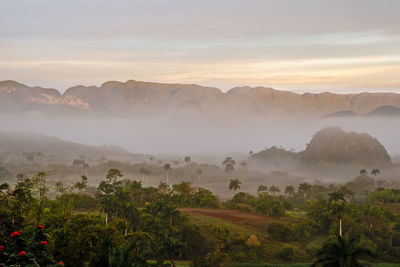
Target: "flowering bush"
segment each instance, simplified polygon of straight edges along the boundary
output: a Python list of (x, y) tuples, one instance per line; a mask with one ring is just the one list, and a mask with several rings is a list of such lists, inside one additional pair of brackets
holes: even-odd
[(20, 231), (15, 231), (10, 234), (8, 240), (4, 240), (4, 245), (0, 245), (0, 266), (31, 266), (32, 264), (36, 266), (54, 266), (56, 263), (48, 251), (47, 246), (48, 242), (47, 237), (43, 230), (45, 227), (42, 225), (28, 226), (26, 232)]
[(17, 254), (20, 256), (22, 256), (26, 255), (26, 252), (25, 251), (21, 251)]
[(9, 235), (11, 236), (9, 237), (16, 237), (21, 235), (22, 231), (18, 232), (19, 231), (15, 231)]

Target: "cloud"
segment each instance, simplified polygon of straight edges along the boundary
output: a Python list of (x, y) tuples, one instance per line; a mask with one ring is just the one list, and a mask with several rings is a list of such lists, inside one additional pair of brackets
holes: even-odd
[(277, 1), (235, 0), (205, 1), (154, 0), (144, 1), (120, 0), (111, 2), (104, 0), (71, 1), (29, 0), (3, 0), (0, 4), (0, 79), (13, 79), (46, 86), (64, 87), (78, 83), (94, 84), (113, 79), (118, 80), (136, 79), (165, 82), (188, 82), (219, 86), (223, 88), (244, 84), (273, 86), (286, 89), (302, 87), (312, 90), (346, 88), (350, 91), (360, 87), (370, 90), (399, 89), (400, 81), (395, 75), (398, 70), (400, 50), (400, 1), (379, 1), (365, 0), (343, 1), (313, 0), (295, 1), (283, 0)]

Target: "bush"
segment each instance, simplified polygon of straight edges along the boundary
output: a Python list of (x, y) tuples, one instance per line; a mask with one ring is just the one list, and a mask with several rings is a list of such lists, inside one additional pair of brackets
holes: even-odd
[(267, 216), (271, 216), (280, 217), (285, 215), (285, 211), (283, 207), (280, 202), (272, 199), (261, 199), (257, 205), (256, 208), (257, 212)]
[(293, 230), (289, 224), (285, 223), (278, 223), (274, 222), (276, 223), (272, 223), (268, 226), (267, 231), (270, 237), (275, 240), (280, 241), (289, 241), (293, 233)]
[(288, 245), (285, 245), (277, 254), (276, 256), (281, 259), (287, 261), (293, 262), (295, 259), (295, 249), (292, 247)]

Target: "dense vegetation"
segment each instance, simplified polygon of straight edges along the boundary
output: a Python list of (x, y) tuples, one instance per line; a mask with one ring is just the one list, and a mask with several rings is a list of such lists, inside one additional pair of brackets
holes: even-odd
[[(365, 260), (372, 261), (400, 262), (400, 190), (395, 189), (375, 188), (376, 182), (362, 171), (360, 177), (345, 185), (314, 185), (303, 183), (299, 185), (280, 188), (274, 185), (259, 185), (257, 196), (240, 191), (242, 182), (234, 178), (226, 185), (236, 193), (230, 200), (222, 202), (210, 191), (204, 188), (194, 188), (190, 182), (181, 182), (170, 187), (167, 183), (160, 183), (158, 187), (144, 187), (141, 182), (123, 179), (123, 174), (117, 169), (111, 169), (97, 187), (89, 186), (84, 175), (79, 182), (69, 185), (58, 182), (52, 185), (47, 174), (42, 172), (32, 177), (20, 176), (14, 185), (2, 184), (0, 190), (0, 265), (39, 266), (175, 266), (179, 260), (195, 266), (231, 266), (238, 262), (273, 262), (277, 263), (314, 262), (315, 266), (356, 266), (344, 264), (350, 262), (362, 264)], [(231, 215), (221, 215), (224, 210), (236, 210), (238, 216), (246, 216), (243, 225)]]

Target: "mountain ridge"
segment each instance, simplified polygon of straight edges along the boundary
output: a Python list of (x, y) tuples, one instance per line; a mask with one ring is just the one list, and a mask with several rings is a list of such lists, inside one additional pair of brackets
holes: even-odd
[(273, 88), (260, 86), (256, 87), (245, 86), (231, 88), (226, 93), (215, 87), (208, 87), (194, 84), (164, 83), (147, 82), (131, 80), (125, 82), (113, 81), (107, 81), (98, 86), (87, 86), (79, 85), (68, 88), (62, 95), (58, 89), (38, 87), (40, 86), (31, 87), (15, 81), (0, 81), (0, 112), (7, 113), (15, 113), (36, 112), (56, 114), (81, 114), (143, 117), (182, 113), (192, 113), (207, 117), (224, 117), (232, 115), (242, 118), (266, 118), (278, 115), (282, 117), (301, 116), (322, 117), (340, 111), (349, 111), (359, 114), (366, 114), (382, 106), (400, 107), (400, 94), (394, 93), (373, 93), (339, 94), (328, 92), (299, 94), (294, 92), (277, 90)]

